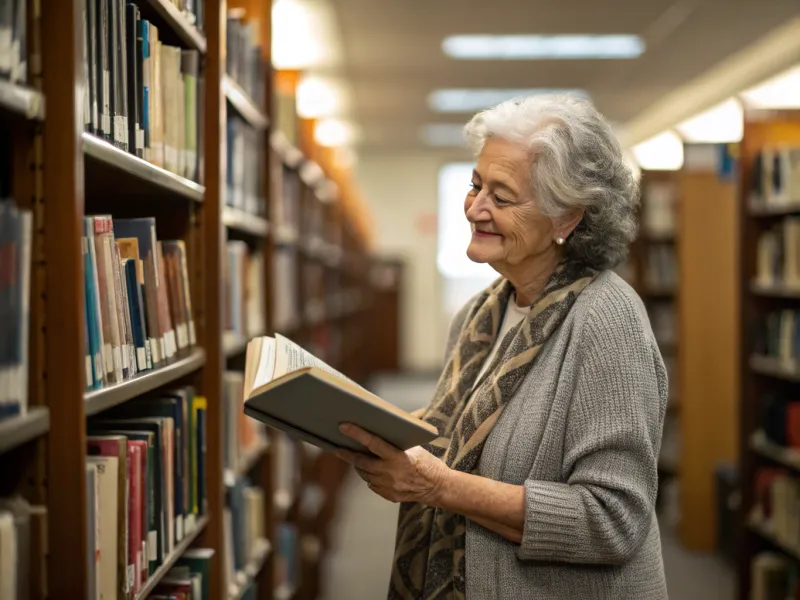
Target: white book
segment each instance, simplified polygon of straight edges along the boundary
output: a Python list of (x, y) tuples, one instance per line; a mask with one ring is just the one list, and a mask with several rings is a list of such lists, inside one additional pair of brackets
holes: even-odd
[(4, 510), (0, 510), (0, 597), (4, 600), (17, 600), (17, 566), (18, 558), (16, 532), (13, 513)]
[(119, 541), (119, 536), (125, 533), (118, 530), (119, 487), (118, 473), (120, 466), (118, 457), (94, 456), (87, 456), (87, 463), (96, 465), (98, 477), (98, 509), (100, 533), (99, 542), (100, 560), (99, 564), (100, 580), (99, 600), (116, 600), (119, 589), (118, 578), (118, 559), (117, 554)]

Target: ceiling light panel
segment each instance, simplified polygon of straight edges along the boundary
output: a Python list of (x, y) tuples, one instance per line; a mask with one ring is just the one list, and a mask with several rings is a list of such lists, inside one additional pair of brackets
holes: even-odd
[(633, 147), (632, 152), (640, 167), (645, 170), (679, 170), (683, 166), (684, 154), (683, 142), (678, 135), (671, 131), (666, 131)]
[(464, 89), (443, 89), (432, 92), (428, 98), (429, 107), (436, 112), (447, 113), (467, 113), (485, 109), (495, 106), (500, 103), (514, 98), (551, 93), (558, 93), (569, 94), (582, 97), (588, 97), (587, 91), (577, 89), (557, 89), (535, 88), (531, 89), (517, 88), (504, 89), (484, 88), (466, 88)]
[(756, 109), (793, 109), (800, 108), (800, 67), (795, 67), (783, 73), (741, 93), (740, 96), (748, 107)]
[(686, 142), (699, 143), (733, 143), (741, 141), (744, 127), (744, 119), (742, 105), (736, 98), (731, 98), (720, 104), (680, 123), (675, 127)]
[(442, 50), (447, 56), (457, 59), (488, 60), (585, 59), (631, 59), (639, 57), (645, 50), (645, 43), (639, 36), (627, 34), (566, 34), (564, 35), (456, 35), (445, 38), (442, 43)]

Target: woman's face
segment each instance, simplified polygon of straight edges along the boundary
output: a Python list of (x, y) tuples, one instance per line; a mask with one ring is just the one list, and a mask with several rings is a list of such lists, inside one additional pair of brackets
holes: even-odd
[(468, 257), (475, 262), (488, 263), (501, 273), (504, 266), (513, 266), (555, 251), (554, 241), (557, 236), (552, 220), (539, 211), (529, 178), (530, 168), (530, 155), (519, 146), (497, 137), (489, 137), (479, 156), (472, 177), (471, 187), (465, 199), (465, 214), (472, 227), (472, 238), (467, 250)]

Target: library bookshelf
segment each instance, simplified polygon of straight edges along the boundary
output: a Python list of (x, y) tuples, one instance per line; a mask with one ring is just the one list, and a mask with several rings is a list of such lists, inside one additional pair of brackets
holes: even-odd
[[(142, 18), (158, 28), (161, 42), (199, 57), (197, 139), (200, 158), (195, 178), (154, 164), (86, 131), (84, 99), (90, 87), (84, 66), (86, 0), (28, 0), (27, 11), (28, 78), (24, 84), (0, 81), (0, 120), (7, 146), (2, 155), (4, 195), (31, 214), (27, 411), (0, 421), (0, 498), (21, 495), (30, 506), (30, 542), (24, 556), (27, 589), (31, 599), (67, 600), (92, 597), (87, 556), (91, 542), (87, 487), (87, 440), (99, 418), (170, 390), (190, 388), (205, 400), (203, 467), (198, 469), (207, 505), (156, 568), (126, 598), (143, 600), (155, 591), (188, 549), (214, 550), (205, 582), (211, 598), (312, 599), (319, 593), (319, 564), (328, 545), (327, 525), (335, 510), (336, 490), (346, 470), (336, 459), (289, 440), (294, 458), (286, 462), (285, 442), (269, 431), (254, 446), (243, 448), (234, 466), (226, 465), (225, 393), (229, 374), (243, 371), (247, 341), (255, 335), (282, 333), (361, 382), (370, 369), (365, 350), (370, 301), (368, 244), (357, 217), (341, 200), (347, 187), (333, 185), (329, 172), (312, 159), (314, 149), (283, 139), (275, 124), (274, 72), (270, 67), (270, 3), (265, 0), (208, 1), (133, 0)], [(179, 240), (185, 248), (186, 282), (182, 294), (190, 296), (197, 339), (160, 365), (119, 381), (87, 388), (84, 229), (86, 215), (110, 215), (114, 221), (155, 217), (159, 240)], [(230, 534), (226, 525), (234, 486), (243, 477), (265, 497), (255, 518), (265, 531), (232, 579), (227, 566)], [(230, 257), (243, 252), (264, 292), (248, 307), (247, 329), (231, 326)], [(231, 73), (229, 34), (246, 23), (248, 37), (259, 40), (239, 77)], [(229, 160), (229, 139), (246, 142), (248, 167), (243, 174), (236, 160)], [(247, 180), (246, 202), (232, 202), (230, 167)], [(192, 21), (185, 8), (203, 5), (202, 20)], [(286, 543), (284, 526), (290, 526), (297, 536)], [(289, 221), (285, 208), (298, 217)], [(234, 138), (229, 124), (235, 118)]]
[[(763, 577), (762, 558), (770, 554), (787, 557), (794, 565), (800, 556), (794, 528), (782, 525), (796, 509), (796, 499), (787, 503), (785, 494), (796, 487), (798, 474), (797, 447), (792, 418), (800, 375), (797, 366), (797, 357), (792, 344), (776, 344), (777, 336), (793, 341), (797, 335), (789, 331), (789, 320), (798, 308), (798, 287), (792, 262), (795, 258), (793, 224), (800, 213), (798, 191), (782, 169), (779, 175), (762, 171), (770, 153), (800, 149), (800, 111), (752, 111), (746, 113), (743, 138), (739, 150), (740, 175), (739, 182), (740, 259), (742, 267), (740, 286), (742, 351), (740, 359), (741, 387), (739, 439), (741, 504), (739, 512), (738, 545), (739, 599), (749, 598), (755, 577)], [(780, 235), (775, 241), (769, 239), (776, 231)]]

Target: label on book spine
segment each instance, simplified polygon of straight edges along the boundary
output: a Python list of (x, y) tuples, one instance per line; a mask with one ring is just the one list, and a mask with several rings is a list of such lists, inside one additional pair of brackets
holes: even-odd
[(143, 584), (148, 576), (149, 569), (147, 564), (149, 560), (147, 545), (148, 547), (147, 538), (147, 533), (142, 540), (141, 551), (139, 555), (140, 557), (140, 580)]
[(179, 324), (177, 327), (178, 347), (182, 349), (188, 345), (188, 338), (186, 324)]
[(113, 137), (116, 144), (120, 146), (124, 144), (123, 117), (120, 115), (114, 115), (114, 126)]
[(138, 150), (144, 150), (145, 144), (145, 133), (143, 129), (140, 129), (138, 123), (136, 126), (136, 133), (135, 148)]
[(125, 351), (120, 350), (122, 365), (123, 369), (128, 369), (130, 365), (129, 362), (128, 348), (126, 344), (125, 349)]
[(196, 528), (196, 521), (195, 514), (191, 513), (187, 515), (186, 514), (185, 525), (184, 524), (185, 533), (188, 535), (194, 532)]
[(92, 125), (95, 131), (99, 128), (98, 109), (98, 105), (95, 99), (92, 103), (91, 112), (92, 110)]
[(12, 30), (8, 27), (2, 27), (0, 30), (0, 71), (4, 72), (10, 72), (11, 66), (11, 54), (9, 51), (12, 41)]
[(174, 330), (170, 330), (167, 334), (168, 350), (168, 356), (173, 357), (177, 349), (176, 343), (175, 332)]
[(85, 358), (86, 380), (87, 386), (91, 387), (94, 383), (93, 375), (92, 362), (92, 358), (89, 354)]
[(112, 348), (113, 354), (113, 362), (114, 368), (116, 371), (117, 367), (122, 368), (122, 354), (121, 349), (118, 345)]
[(128, 592), (132, 591), (134, 579), (135, 573), (133, 564), (129, 564), (127, 568), (126, 574), (125, 591)]
[(110, 75), (108, 70), (103, 70), (103, 98), (102, 123), (104, 135), (110, 135), (111, 133), (110, 98), (110, 84), (109, 79)]
[(104, 369), (103, 359), (102, 354), (99, 352), (94, 355), (94, 363), (96, 376), (98, 381), (100, 381), (103, 379)]
[(189, 341), (190, 345), (192, 345), (196, 344), (196, 337), (195, 328), (193, 320), (189, 322)]
[(167, 358), (170, 356), (167, 351), (167, 346), (165, 340), (165, 336), (163, 336), (158, 340), (159, 342), (159, 349), (162, 357)]
[(103, 351), (104, 353), (105, 373), (109, 374), (113, 373), (114, 369), (112, 344), (108, 343), (104, 345)]
[(159, 343), (157, 339), (153, 338), (149, 338), (149, 344), (151, 355), (151, 359), (153, 363), (157, 363), (161, 361), (161, 354), (159, 351)]
[(157, 546), (158, 538), (156, 530), (152, 530), (148, 532), (147, 539), (147, 551), (148, 561), (156, 561), (158, 558), (157, 550)]
[(165, 163), (165, 167), (171, 170), (177, 170), (177, 163), (178, 159), (176, 149), (170, 145), (164, 145)]
[(139, 347), (141, 348), (136, 348), (136, 353), (138, 370), (141, 371), (146, 370), (147, 368), (146, 352), (144, 347)]
[(176, 519), (176, 536), (178, 543), (182, 540), (184, 536), (184, 526), (183, 515), (178, 515)]

